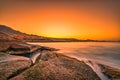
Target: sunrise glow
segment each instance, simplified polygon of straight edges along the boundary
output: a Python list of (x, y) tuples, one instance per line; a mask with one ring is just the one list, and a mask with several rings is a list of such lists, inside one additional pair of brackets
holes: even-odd
[(24, 1), (26, 2), (18, 1), (17, 0), (12, 2), (8, 1), (3, 1), (2, 6), (0, 22), (3, 24), (10, 26), (15, 29), (18, 30), (22, 31), (26, 33), (39, 35), (42, 36), (59, 38), (64, 37), (71, 38), (71, 37), (79, 39), (97, 39), (101, 40), (105, 39), (110, 40), (116, 40), (120, 39), (119, 24), (118, 15), (116, 11), (119, 11), (117, 10), (118, 8), (117, 3), (102, 3), (95, 1), (95, 3), (89, 2), (78, 2), (71, 4), (72, 3), (60, 2), (62, 3), (54, 2), (40, 2), (39, 0), (34, 2), (30, 1), (31, 2)]

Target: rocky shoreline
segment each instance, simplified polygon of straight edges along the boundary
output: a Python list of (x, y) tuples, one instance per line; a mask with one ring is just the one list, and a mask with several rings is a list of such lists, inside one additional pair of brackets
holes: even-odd
[(17, 79), (24, 80), (100, 80), (98, 76), (93, 72), (91, 68), (84, 63), (85, 62), (77, 61), (76, 59), (70, 58), (61, 54), (52, 52), (45, 51), (43, 55), (42, 54), (40, 62), (36, 64), (19, 75), (15, 77), (10, 79), (11, 80), (19, 80)]
[[(87, 65), (82, 61), (76, 60), (78, 59), (71, 58), (62, 54), (54, 52), (59, 49), (57, 49), (41, 46), (27, 44), (24, 42), (1, 42), (0, 47), (0, 80), (100, 80), (100, 79), (94, 71)], [(107, 66), (101, 65), (102, 71), (102, 72), (110, 78), (110, 80), (118, 80), (120, 79), (119, 74), (120, 76), (120, 70), (117, 70)], [(33, 62), (32, 58), (28, 55), (33, 55), (35, 54), (40, 54), (35, 57), (35, 62)]]
[(103, 73), (111, 80), (120, 80), (120, 69), (118, 69), (108, 66), (100, 64), (99, 64), (101, 67)]
[[(47, 47), (34, 45), (26, 44), (25, 42), (21, 42), (13, 41), (15, 42), (9, 41), (1, 41), (0, 44), (0, 80), (6, 80), (10, 78), (15, 76), (25, 70), (34, 65), (33, 61), (32, 60), (30, 57), (30, 55), (32, 55), (39, 51), (46, 50), (52, 51), (56, 51), (57, 49)], [(39, 56), (38, 57), (39, 59)]]

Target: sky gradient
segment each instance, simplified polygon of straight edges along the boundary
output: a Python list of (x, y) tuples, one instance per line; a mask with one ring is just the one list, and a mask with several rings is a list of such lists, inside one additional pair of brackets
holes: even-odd
[(14, 29), (27, 33), (32, 34), (36, 34), (42, 36), (60, 38), (71, 38), (71, 37), (79, 39), (88, 39), (107, 40), (116, 40), (120, 39), (120, 5), (119, 7), (120, 1), (118, 0), (72, 0), (56, 0), (31, 0), (0, 0), (0, 24), (4, 24), (5, 25), (10, 26)]

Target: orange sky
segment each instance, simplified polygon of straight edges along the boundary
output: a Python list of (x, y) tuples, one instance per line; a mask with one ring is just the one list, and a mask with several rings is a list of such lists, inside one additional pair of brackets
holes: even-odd
[(99, 0), (89, 1), (74, 1), (74, 0), (70, 2), (66, 1), (50, 1), (52, 2), (45, 0), (47, 1), (33, 0), (1, 0), (0, 3), (1, 16), (0, 17), (0, 24), (2, 24), (10, 26), (14, 29), (27, 33), (31, 34), (35, 34), (43, 36), (60, 38), (60, 37), (64, 38), (63, 37), (71, 38), (70, 37), (81, 39), (96, 39), (101, 40), (105, 39), (110, 40), (115, 40), (120, 39), (120, 31), (119, 33), (120, 27), (120, 23), (119, 25), (120, 19), (119, 20), (120, 16), (119, 17), (120, 9), (119, 4), (120, 2), (115, 1), (113, 2), (108, 1), (110, 0), (104, 1)]

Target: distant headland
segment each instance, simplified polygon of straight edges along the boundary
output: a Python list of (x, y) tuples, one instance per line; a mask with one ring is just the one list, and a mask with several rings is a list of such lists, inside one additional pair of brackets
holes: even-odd
[(15, 30), (5, 25), (0, 25), (0, 41), (10, 41), (19, 40), (27, 42), (120, 42), (120, 40), (115, 40), (117, 41), (113, 40), (97, 40), (87, 39), (83, 40), (72, 38), (55, 38), (40, 36), (32, 34), (27, 34), (23, 32)]

